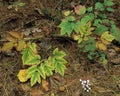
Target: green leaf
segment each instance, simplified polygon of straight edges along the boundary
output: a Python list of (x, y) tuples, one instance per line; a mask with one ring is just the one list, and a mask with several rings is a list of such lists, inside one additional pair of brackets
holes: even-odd
[(57, 58), (64, 58), (62, 57), (66, 56), (65, 52), (61, 51), (60, 50), (59, 52), (57, 47), (53, 52), (53, 53), (56, 59)]
[(93, 11), (93, 7), (88, 7), (87, 10), (88, 12), (92, 12)]
[(99, 27), (98, 25), (94, 33), (99, 35), (108, 30), (108, 28), (107, 27), (103, 25), (99, 25)]
[(114, 9), (109, 7), (105, 9), (109, 12), (114, 12)]
[(67, 19), (65, 20), (70, 21), (75, 21), (75, 17), (71, 16), (69, 16), (65, 18)]
[(33, 43), (29, 43), (27, 47), (22, 51), (22, 61), (24, 65), (30, 65), (39, 64), (40, 62), (40, 57), (41, 56), (37, 55), (36, 45)]
[(104, 0), (104, 5), (107, 6), (113, 6), (114, 4), (112, 1), (108, 0)]
[(115, 40), (117, 40), (120, 44), (120, 29), (115, 26), (117, 25), (113, 24), (112, 23), (110, 31), (111, 33), (115, 38)]
[(28, 71), (27, 78), (31, 78), (32, 74), (37, 71), (37, 65), (34, 65), (30, 67), (29, 66)]
[(72, 32), (72, 30), (71, 23), (66, 20), (63, 20), (59, 26), (61, 29), (60, 34), (63, 35), (68, 34), (69, 36)]
[(38, 67), (38, 71), (42, 78), (45, 79), (46, 79), (46, 76), (44, 67), (43, 67), (41, 63), (41, 66)]
[(95, 19), (93, 25), (96, 26), (100, 26), (101, 22), (102, 23), (101, 19)]
[(56, 65), (55, 72), (60, 74), (60, 75), (64, 76), (64, 72), (66, 68), (65, 65), (58, 63), (56, 63)]
[(104, 11), (104, 7), (102, 3), (98, 2), (95, 4), (95, 9), (102, 11)]
[(31, 86), (35, 85), (38, 81), (39, 84), (41, 81), (41, 80), (40, 76), (38, 72), (34, 72), (32, 75), (31, 80)]
[(21, 7), (25, 6), (25, 3), (19, 2), (21, 3), (16, 4)]

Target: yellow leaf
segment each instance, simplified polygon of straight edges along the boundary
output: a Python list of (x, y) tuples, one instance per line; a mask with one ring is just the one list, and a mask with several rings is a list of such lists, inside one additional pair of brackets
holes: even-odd
[(17, 43), (19, 44), (16, 46), (17, 51), (21, 51), (23, 48), (24, 50), (24, 48), (26, 45), (25, 41), (21, 40)]
[(9, 36), (9, 37), (4, 38), (9, 41), (16, 42), (16, 39), (12, 37)]
[(65, 11), (63, 14), (66, 16), (70, 15), (71, 12), (69, 11)]
[(101, 35), (101, 39), (105, 39), (105, 40), (110, 42), (116, 38), (112, 35), (108, 33), (110, 32), (107, 31), (105, 32)]
[(82, 39), (83, 40), (81, 36), (79, 35), (75, 35), (74, 33), (73, 37), (75, 41), (76, 40), (79, 42), (77, 43), (81, 43)]
[(8, 32), (10, 35), (17, 39), (21, 39), (21, 35), (19, 33), (15, 32)]
[(96, 43), (96, 47), (100, 49), (101, 50), (105, 51), (107, 48), (105, 44), (98, 42)]
[(27, 69), (22, 69), (24, 70), (20, 70), (17, 76), (21, 83), (22, 82), (26, 82), (28, 80), (27, 75)]
[(10, 51), (14, 46), (14, 42), (6, 42), (8, 43), (4, 43), (2, 49), (2, 51)]
[(106, 45), (110, 44), (111, 42), (104, 40), (106, 39), (101, 39), (102, 43), (104, 43)]

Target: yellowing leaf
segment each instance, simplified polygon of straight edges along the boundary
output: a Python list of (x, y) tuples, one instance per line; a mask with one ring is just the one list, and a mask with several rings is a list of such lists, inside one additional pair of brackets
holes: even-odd
[(109, 31), (105, 32), (104, 32), (101, 37), (101, 39), (104, 39), (110, 42), (116, 38), (112, 35), (107, 32)]
[(101, 43), (102, 42), (97, 42), (96, 45), (97, 48), (104, 51), (107, 49), (105, 44)]
[(9, 41), (16, 42), (16, 39), (12, 37), (9, 36), (9, 37), (4, 38)]
[(2, 49), (2, 51), (10, 51), (14, 46), (14, 42), (6, 42), (8, 43), (4, 43)]
[(27, 69), (22, 69), (24, 70), (20, 70), (17, 76), (21, 83), (22, 82), (26, 82), (28, 80), (27, 75)]
[(23, 49), (24, 49), (24, 48), (26, 45), (25, 41), (21, 40), (22, 41), (19, 41), (17, 46), (16, 47), (17, 50), (20, 51)]
[(19, 33), (15, 32), (8, 32), (10, 35), (17, 39), (21, 39), (21, 35)]
[(104, 40), (106, 39), (101, 39), (102, 43), (104, 43), (106, 45), (110, 44), (111, 42)]
[(79, 35), (75, 35), (74, 33), (73, 37), (75, 41), (76, 40), (79, 42), (77, 43), (81, 43), (82, 39), (83, 40), (81, 36)]
[(70, 15), (71, 12), (69, 11), (65, 11), (64, 14), (66, 16)]

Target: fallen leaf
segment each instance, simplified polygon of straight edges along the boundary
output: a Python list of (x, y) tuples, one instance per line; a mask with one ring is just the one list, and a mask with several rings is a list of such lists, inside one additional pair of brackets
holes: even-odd
[(46, 80), (42, 80), (42, 86), (45, 90), (46, 91), (50, 90), (50, 86), (48, 82)]
[(43, 91), (42, 91), (38, 89), (34, 89), (30, 91), (30, 95), (33, 96), (42, 96), (44, 94)]
[(21, 83), (22, 82), (26, 82), (28, 80), (27, 75), (27, 69), (22, 69), (24, 70), (20, 70), (17, 76)]
[(10, 51), (14, 46), (14, 42), (6, 42), (8, 43), (4, 43), (2, 49), (2, 51)]
[(19, 33), (15, 32), (8, 32), (11, 36), (17, 39), (21, 39), (21, 35)]

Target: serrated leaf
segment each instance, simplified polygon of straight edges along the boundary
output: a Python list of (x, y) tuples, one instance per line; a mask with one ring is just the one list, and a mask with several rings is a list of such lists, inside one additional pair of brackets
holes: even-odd
[(27, 78), (31, 78), (32, 74), (37, 71), (37, 65), (34, 65), (30, 67), (29, 66), (28, 71)]
[(31, 80), (31, 86), (35, 85), (38, 81), (39, 84), (41, 81), (41, 80), (40, 76), (38, 72), (34, 72), (32, 75)]
[(72, 22), (70, 21), (75, 21), (75, 17), (73, 16), (70, 16), (66, 17), (66, 19), (69, 23), (69, 21)]
[(80, 15), (85, 14), (86, 10), (86, 7), (81, 5), (79, 5), (75, 7), (74, 10), (76, 14)]
[(26, 82), (28, 80), (27, 75), (27, 69), (22, 69), (24, 70), (20, 70), (17, 76), (21, 83), (22, 82)]
[(29, 43), (29, 45), (28, 45), (31, 50), (35, 53), (37, 53), (37, 45), (34, 43)]
[(94, 33), (100, 35), (104, 33), (104, 32), (108, 30), (108, 28), (107, 27), (103, 25), (99, 25), (98, 27), (97, 25), (96, 31), (95, 29)]
[(55, 72), (60, 74), (60, 75), (64, 76), (64, 72), (66, 68), (66, 66), (62, 64), (58, 63), (57, 63), (55, 68)]
[(35, 46), (37, 46), (33, 43), (34, 44), (29, 43), (28, 45), (22, 52), (23, 56), (22, 54), (22, 60), (24, 65), (28, 65), (39, 64), (40, 62), (40, 58), (42, 58), (38, 55), (36, 53), (37, 50)]
[(3, 44), (2, 51), (10, 51), (14, 46), (14, 42), (7, 42)]
[(67, 55), (66, 54), (66, 53), (62, 51), (58, 51), (58, 48), (56, 48), (53, 52), (54, 56), (57, 58), (61, 58)]
[(18, 42), (18, 43), (16, 47), (17, 51), (19, 51), (23, 50), (26, 45), (25, 41), (21, 40), (19, 41)]
[(68, 34), (69, 36), (72, 32), (72, 30), (71, 23), (66, 20), (64, 20), (64, 22), (63, 20), (59, 26), (61, 29), (60, 34), (63, 35)]
[(44, 67), (43, 67), (41, 63), (41, 66), (38, 67), (38, 71), (40, 75), (43, 79), (46, 79), (46, 76)]
[(101, 38), (106, 40), (110, 42), (116, 38), (112, 35), (107, 32), (109, 31), (105, 32), (101, 35)]

